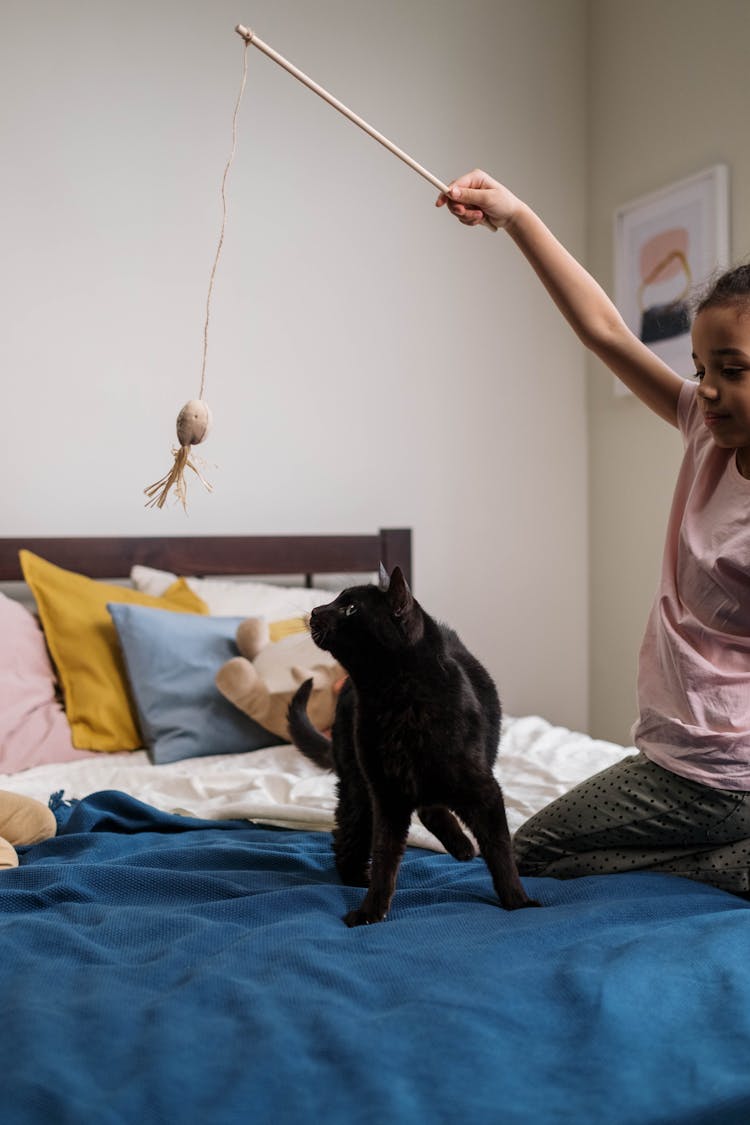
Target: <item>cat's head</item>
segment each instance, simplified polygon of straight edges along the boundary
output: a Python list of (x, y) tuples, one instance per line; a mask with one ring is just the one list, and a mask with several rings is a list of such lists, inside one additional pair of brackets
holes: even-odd
[(309, 620), (312, 638), (319, 647), (331, 653), (349, 671), (360, 655), (364, 660), (378, 652), (398, 652), (417, 644), (424, 632), (424, 614), (413, 596), (400, 567), (396, 566), (389, 577), (381, 566), (380, 585), (364, 585), (347, 588), (332, 602), (314, 609)]

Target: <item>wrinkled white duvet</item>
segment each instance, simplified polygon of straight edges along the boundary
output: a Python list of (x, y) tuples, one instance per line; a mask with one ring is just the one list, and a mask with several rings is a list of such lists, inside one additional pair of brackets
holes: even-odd
[[(13, 775), (0, 775), (0, 788), (32, 796), (46, 802), (52, 793), (63, 790), (65, 799), (78, 799), (99, 790), (118, 789), (162, 810), (211, 819), (238, 818), (291, 828), (330, 830), (336, 801), (334, 776), (316, 767), (292, 746), (279, 746), (243, 754), (201, 757), (154, 767), (145, 751), (89, 757), (69, 763), (36, 767)], [(512, 833), (530, 816), (582, 780), (634, 752), (632, 747), (624, 747), (552, 725), (538, 716), (504, 720), (500, 751), (495, 771), (504, 793), (509, 825)], [(408, 843), (442, 852), (442, 845), (415, 819)]]

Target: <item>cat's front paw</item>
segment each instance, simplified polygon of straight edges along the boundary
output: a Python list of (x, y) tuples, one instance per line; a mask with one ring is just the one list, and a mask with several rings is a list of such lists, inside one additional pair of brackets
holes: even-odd
[(365, 925), (371, 925), (382, 921), (386, 918), (386, 913), (381, 913), (375, 914), (361, 907), (348, 912), (344, 917), (344, 922), (350, 928)]

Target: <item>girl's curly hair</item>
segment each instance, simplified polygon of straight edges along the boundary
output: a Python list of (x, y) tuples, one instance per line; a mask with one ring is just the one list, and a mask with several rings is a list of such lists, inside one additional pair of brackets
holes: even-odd
[(695, 315), (706, 309), (731, 305), (750, 304), (750, 263), (745, 263), (728, 270), (712, 278), (697, 296), (694, 306)]

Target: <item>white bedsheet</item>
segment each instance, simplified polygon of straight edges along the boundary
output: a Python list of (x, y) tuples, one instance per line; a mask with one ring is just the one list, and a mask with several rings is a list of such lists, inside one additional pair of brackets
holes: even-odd
[[(322, 771), (291, 746), (279, 746), (249, 753), (196, 758), (154, 767), (144, 751), (122, 754), (108, 754), (64, 764), (40, 766), (14, 775), (0, 775), (0, 788), (32, 796), (46, 803), (50, 795), (63, 789), (65, 799), (79, 799), (96, 791), (118, 789), (162, 810), (211, 819), (238, 818), (291, 828), (327, 830), (332, 827), (335, 804), (335, 779), (330, 772)], [(624, 747), (552, 725), (540, 717), (506, 718), (495, 772), (504, 792), (509, 824), (512, 832), (538, 810), (582, 780), (633, 752), (633, 747)], [(409, 837), (409, 843), (442, 852), (442, 845), (415, 819)]]

